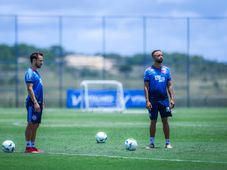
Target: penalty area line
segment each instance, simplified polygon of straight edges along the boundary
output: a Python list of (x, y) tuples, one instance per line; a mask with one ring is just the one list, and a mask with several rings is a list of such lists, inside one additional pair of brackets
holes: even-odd
[(123, 159), (140, 160), (144, 160), (161, 161), (177, 162), (181, 162), (198, 163), (203, 163), (220, 164), (227, 164), (227, 162), (221, 161), (217, 161), (196, 160), (173, 159), (157, 158), (140, 157), (133, 157), (121, 156), (115, 155), (117, 156), (111, 155), (105, 155), (89, 154), (72, 153), (67, 153), (51, 152), (44, 152), (47, 154), (53, 155), (57, 155), (74, 156), (79, 156), (96, 157), (112, 158), (119, 159)]

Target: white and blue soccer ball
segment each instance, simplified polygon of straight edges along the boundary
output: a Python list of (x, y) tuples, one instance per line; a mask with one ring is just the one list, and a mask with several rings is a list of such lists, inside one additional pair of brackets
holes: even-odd
[(15, 143), (13, 141), (9, 140), (5, 140), (2, 144), (2, 150), (7, 153), (11, 153), (14, 152), (15, 148)]
[(107, 139), (107, 134), (104, 132), (98, 132), (95, 137), (96, 138), (96, 142), (99, 143), (105, 143)]
[(125, 146), (126, 150), (133, 151), (135, 151), (138, 145), (136, 140), (132, 138), (128, 138), (130, 139), (125, 140)]

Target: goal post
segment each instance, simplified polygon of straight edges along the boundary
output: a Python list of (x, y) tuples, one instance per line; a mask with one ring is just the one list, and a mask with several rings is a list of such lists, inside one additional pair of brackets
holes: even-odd
[(81, 109), (84, 111), (116, 111), (120, 112), (124, 110), (125, 109), (124, 94), (123, 86), (121, 82), (114, 80), (85, 80), (80, 83), (81, 88), (81, 94), (82, 98), (81, 105)]

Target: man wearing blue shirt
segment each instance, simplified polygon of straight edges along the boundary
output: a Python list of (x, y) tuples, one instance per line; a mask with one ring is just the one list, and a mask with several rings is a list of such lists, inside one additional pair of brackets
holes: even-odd
[(43, 86), (41, 77), (37, 70), (38, 69), (42, 67), (43, 61), (43, 54), (39, 52), (35, 52), (30, 55), (30, 57), (31, 67), (26, 71), (25, 76), (25, 81), (27, 89), (28, 95), (26, 99), (27, 119), (27, 126), (25, 131), (26, 145), (25, 153), (38, 153), (42, 152), (41, 150), (37, 149), (35, 145), (36, 133), (38, 127), (41, 122), (42, 113), (44, 105), (43, 96)]
[[(175, 101), (173, 91), (173, 85), (169, 68), (165, 66), (162, 65), (163, 59), (163, 54), (161, 50), (154, 50), (151, 55), (153, 59), (154, 62), (152, 66), (148, 67), (145, 71), (144, 76), (144, 88), (146, 103), (146, 108), (148, 109), (151, 122), (150, 123), (150, 145), (146, 148), (149, 149), (155, 148), (154, 141), (155, 136), (158, 113), (159, 112), (162, 120), (163, 126), (163, 130), (165, 137), (166, 140), (165, 145), (166, 148), (171, 149), (172, 147), (170, 141), (170, 133), (168, 121), (168, 117), (172, 116), (171, 111), (175, 104)], [(169, 94), (169, 99), (168, 97)]]

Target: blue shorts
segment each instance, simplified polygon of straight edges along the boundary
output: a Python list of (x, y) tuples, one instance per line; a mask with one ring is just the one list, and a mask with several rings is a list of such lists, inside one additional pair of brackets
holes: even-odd
[(32, 123), (36, 124), (36, 123), (40, 124), (41, 123), (42, 113), (42, 102), (38, 102), (41, 108), (41, 112), (35, 112), (34, 107), (34, 106), (33, 102), (29, 102), (31, 101), (27, 102), (26, 101), (27, 116), (27, 121), (28, 123)]
[(150, 110), (149, 111), (149, 116), (151, 120), (157, 120), (158, 116), (158, 112), (160, 113), (161, 117), (161, 118), (170, 117), (172, 116), (171, 110), (169, 106), (169, 101), (167, 100), (163, 101), (150, 101), (152, 105), (152, 109)]

